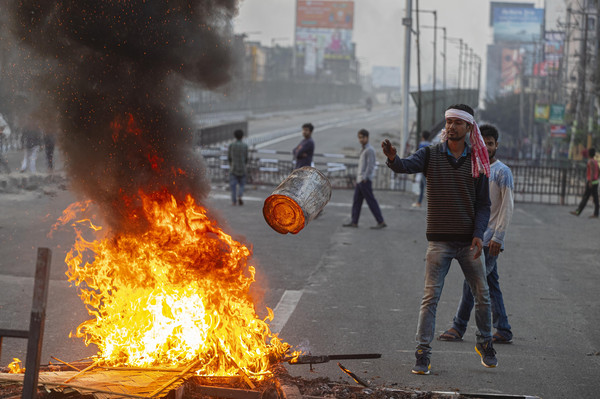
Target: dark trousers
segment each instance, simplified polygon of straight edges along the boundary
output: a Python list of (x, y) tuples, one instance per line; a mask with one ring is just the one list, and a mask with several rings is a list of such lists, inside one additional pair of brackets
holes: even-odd
[(352, 211), (352, 223), (358, 224), (358, 222), (363, 202), (363, 200), (366, 200), (370, 210), (378, 223), (382, 223), (384, 220), (381, 213), (378, 203), (375, 198), (373, 194), (372, 187), (372, 183), (370, 180), (366, 180), (366, 181), (356, 184), (353, 200)]
[(593, 185), (588, 183), (586, 186), (586, 190), (579, 205), (576, 212), (579, 214), (582, 212), (585, 207), (590, 196), (592, 196), (594, 203), (594, 216), (599, 216), (599, 207), (598, 184)]

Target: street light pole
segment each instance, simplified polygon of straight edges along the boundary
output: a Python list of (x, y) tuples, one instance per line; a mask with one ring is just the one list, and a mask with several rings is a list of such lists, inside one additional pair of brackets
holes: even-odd
[(410, 79), (410, 65), (412, 17), (412, 0), (405, 0), (406, 8), (406, 12), (405, 17), (402, 22), (405, 27), (404, 58), (403, 83), (403, 96), (402, 105), (403, 110), (402, 114), (404, 123), (403, 130), (401, 134), (402, 148), (399, 149), (401, 157), (403, 155), (409, 135), (409, 101)]
[[(436, 87), (437, 73), (436, 69), (437, 63), (437, 11), (435, 10), (419, 10), (417, 7), (416, 13), (424, 12), (433, 14), (434, 20), (434, 24), (433, 28), (434, 30), (433, 53), (433, 71), (432, 106), (431, 125), (433, 126), (435, 124), (436, 106), (436, 100), (437, 94)], [(420, 27), (418, 26), (416, 31), (420, 31)], [(428, 26), (424, 28), (429, 28)]]
[(418, 86), (417, 109), (417, 135), (416, 139), (417, 141), (422, 128), (421, 124), (422, 114), (422, 103), (421, 80), (420, 57), (420, 38), (419, 15), (419, 0), (416, 0), (416, 26), (417, 48), (417, 80)]

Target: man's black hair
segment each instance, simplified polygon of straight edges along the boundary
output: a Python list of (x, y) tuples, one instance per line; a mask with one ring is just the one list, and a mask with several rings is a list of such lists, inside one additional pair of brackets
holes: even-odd
[(234, 137), (239, 140), (241, 140), (244, 134), (243, 130), (239, 129), (238, 129), (234, 131)]
[(498, 142), (499, 135), (498, 131), (493, 125), (486, 124), (479, 126), (479, 128), (482, 136), (485, 137), (493, 137), (496, 142)]
[(596, 152), (595, 148), (591, 148), (588, 150), (588, 154), (589, 158), (593, 158), (595, 156)]
[(314, 129), (314, 125), (313, 127), (312, 123), (306, 123), (302, 125), (303, 130), (304, 128), (308, 128), (311, 133), (312, 133)]
[(423, 132), (422, 130), (421, 136), (424, 140), (428, 140), (430, 136), (430, 132), (426, 130), (424, 130)]
[(360, 135), (368, 138), (369, 136), (369, 132), (365, 129), (361, 129), (358, 131), (358, 135)]
[(446, 110), (455, 109), (461, 110), (467, 112), (473, 116), (474, 116), (474, 110), (469, 106), (465, 104), (456, 104), (448, 107)]

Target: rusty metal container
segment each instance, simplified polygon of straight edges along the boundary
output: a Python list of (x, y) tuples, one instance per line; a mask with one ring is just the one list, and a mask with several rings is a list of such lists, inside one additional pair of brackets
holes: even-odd
[(282, 182), (264, 202), (263, 213), (266, 222), (276, 231), (282, 234), (292, 233), (296, 234), (300, 231), (321, 212), (330, 199), (332, 190), (329, 180), (319, 171), (312, 167), (306, 166), (295, 170)]

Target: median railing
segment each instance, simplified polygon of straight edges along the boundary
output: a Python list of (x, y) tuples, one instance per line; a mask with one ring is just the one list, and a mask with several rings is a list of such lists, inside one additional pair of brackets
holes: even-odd
[[(512, 170), (515, 186), (515, 202), (564, 205), (577, 205), (585, 188), (585, 162), (531, 161), (503, 160)], [(248, 167), (248, 184), (276, 186), (288, 176), (293, 169), (292, 154), (288, 151), (252, 150)], [(352, 189), (356, 180), (358, 157), (339, 154), (314, 154), (314, 166), (328, 177), (334, 189)], [(414, 180), (414, 175), (395, 174), (380, 160), (377, 167), (373, 184), (374, 189), (382, 190), (411, 191)], [(213, 182), (228, 182), (229, 168), (225, 146), (220, 148), (206, 148), (201, 150), (211, 178)]]

